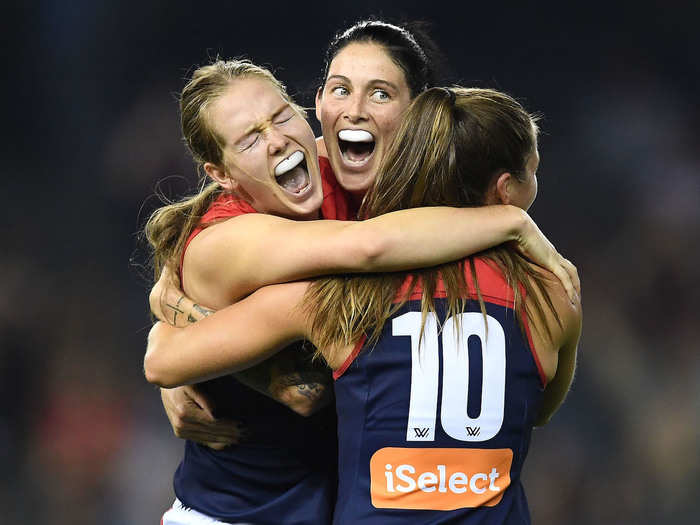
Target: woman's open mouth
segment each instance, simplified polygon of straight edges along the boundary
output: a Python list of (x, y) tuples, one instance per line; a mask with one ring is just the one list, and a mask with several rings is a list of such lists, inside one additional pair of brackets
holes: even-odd
[(294, 195), (298, 196), (311, 187), (311, 182), (305, 157), (301, 151), (297, 150), (277, 164), (274, 171), (276, 182), (286, 191)]
[(365, 165), (372, 155), (375, 147), (375, 140), (372, 134), (364, 130), (354, 129), (343, 129), (338, 132), (338, 142), (341, 155), (346, 164), (352, 167), (361, 167)]

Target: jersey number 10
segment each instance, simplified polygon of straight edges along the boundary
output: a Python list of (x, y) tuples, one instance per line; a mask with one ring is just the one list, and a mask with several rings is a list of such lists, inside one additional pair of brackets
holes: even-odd
[[(468, 312), (459, 314), (459, 333), (456, 329), (454, 317), (446, 320), (441, 333), (443, 348), (442, 399), (440, 418), (443, 430), (452, 438), (463, 441), (477, 442), (489, 440), (498, 433), (502, 425), (504, 414), (506, 359), (504, 330), (495, 318), (487, 315), (488, 337), (487, 339), (483, 313)], [(438, 333), (436, 315), (430, 312), (427, 316), (419, 352), (421, 321), (421, 312), (408, 312), (394, 319), (392, 323), (392, 335), (397, 336), (410, 336), (412, 357), (410, 402), (407, 426), (407, 441), (434, 441), (437, 412), (439, 371)], [(469, 355), (467, 343), (470, 336), (478, 336), (481, 341), (483, 369), (482, 375), (481, 410), (477, 418), (469, 418), (467, 411), (469, 384)]]

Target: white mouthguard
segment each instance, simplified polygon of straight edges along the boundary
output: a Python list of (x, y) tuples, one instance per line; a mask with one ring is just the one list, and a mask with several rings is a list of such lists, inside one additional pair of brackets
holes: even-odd
[(304, 160), (304, 154), (300, 151), (296, 151), (288, 157), (280, 162), (275, 168), (275, 176), (278, 177), (289, 171), (293, 169), (298, 165)]
[(364, 130), (350, 129), (339, 130), (338, 137), (342, 140), (352, 142), (370, 142), (374, 141), (373, 135)]

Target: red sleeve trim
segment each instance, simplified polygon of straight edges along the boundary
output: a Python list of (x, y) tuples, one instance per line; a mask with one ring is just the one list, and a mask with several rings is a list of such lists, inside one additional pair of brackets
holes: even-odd
[(333, 371), (333, 376), (334, 380), (338, 380), (342, 376), (359, 354), (363, 347), (368, 336), (363, 335), (357, 343), (351, 353), (342, 365), (337, 369)]

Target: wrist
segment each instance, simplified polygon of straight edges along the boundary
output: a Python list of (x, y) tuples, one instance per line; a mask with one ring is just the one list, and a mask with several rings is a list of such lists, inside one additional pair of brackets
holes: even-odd
[(507, 241), (514, 241), (520, 245), (528, 238), (532, 231), (532, 227), (534, 223), (525, 210), (516, 206), (510, 205), (502, 205), (505, 211), (507, 218)]

